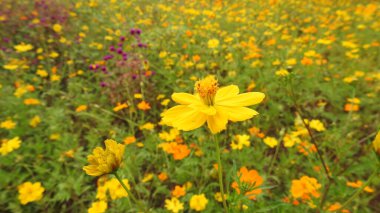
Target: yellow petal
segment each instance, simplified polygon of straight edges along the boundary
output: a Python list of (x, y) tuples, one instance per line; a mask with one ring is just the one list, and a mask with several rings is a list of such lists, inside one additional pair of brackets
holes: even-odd
[(228, 116), (217, 108), (217, 112), (215, 115), (211, 116), (207, 116), (207, 123), (209, 128), (213, 134), (215, 134), (225, 129), (228, 121)]
[(197, 110), (193, 108), (183, 105), (179, 105), (170, 109), (163, 113), (162, 114), (163, 118), (162, 119), (163, 123), (167, 125), (172, 126), (180, 130), (189, 131), (197, 128), (201, 126), (205, 123), (206, 119), (206, 115)]
[(376, 152), (380, 154), (380, 131), (379, 131), (376, 136), (373, 142), (373, 146)]
[(192, 104), (188, 106), (207, 115), (215, 115), (216, 113), (216, 109), (212, 106), (208, 106), (202, 103), (200, 104)]
[(179, 105), (171, 108), (161, 114), (163, 123), (168, 125), (170, 126), (172, 122), (178, 118), (178, 116), (185, 114), (192, 110), (191, 108), (185, 105)]
[(183, 117), (174, 122), (173, 121), (173, 126), (179, 130), (188, 131), (196, 129), (202, 126), (206, 121), (207, 116), (205, 114), (195, 111), (194, 110), (192, 115), (187, 117)]
[(234, 122), (239, 121), (243, 121), (251, 118), (254, 116), (259, 114), (258, 112), (252, 109), (245, 107), (226, 107), (218, 106), (218, 109), (222, 110), (228, 115), (228, 119)]
[(221, 101), (225, 99), (231, 98), (237, 96), (239, 92), (239, 90), (238, 86), (234, 85), (230, 85), (230, 86), (223, 87), (218, 90), (215, 96), (215, 102)]
[(98, 176), (103, 175), (103, 172), (99, 170), (97, 166), (91, 165), (87, 166), (84, 166), (83, 169), (88, 175), (93, 176)]
[(200, 103), (200, 99), (196, 96), (188, 93), (173, 93), (171, 97), (173, 100), (174, 101), (179, 104), (187, 105), (196, 103)]
[(248, 93), (243, 93), (233, 97), (224, 99), (219, 101), (215, 102), (215, 105), (222, 106), (230, 106), (235, 107), (239, 106), (241, 107), (253, 105), (260, 103), (265, 98), (265, 94), (260, 92), (250, 92)]

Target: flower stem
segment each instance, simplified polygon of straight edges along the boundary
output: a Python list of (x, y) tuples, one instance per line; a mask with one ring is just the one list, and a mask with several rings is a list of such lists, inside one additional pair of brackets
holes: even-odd
[(219, 184), (221, 194), (223, 203), (224, 211), (227, 213), (229, 212), (227, 205), (227, 203), (224, 194), (223, 174), (221, 160), (220, 151), (219, 142), (217, 140), (215, 135), (213, 135), (214, 142), (216, 145), (216, 152), (218, 164), (218, 168)]
[(144, 209), (144, 208), (138, 201), (130, 191), (124, 183), (120, 177), (117, 172), (113, 173), (114, 174), (116, 178), (125, 190), (127, 192), (128, 196), (128, 197), (127, 197), (129, 201), (129, 197), (130, 197), (135, 204), (140, 205), (138, 206), (142, 209)]

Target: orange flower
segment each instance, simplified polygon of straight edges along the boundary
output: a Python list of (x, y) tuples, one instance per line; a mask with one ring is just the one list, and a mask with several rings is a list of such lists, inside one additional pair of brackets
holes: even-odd
[(171, 142), (169, 143), (162, 143), (158, 146), (161, 148), (167, 153), (170, 154), (172, 154), (174, 159), (177, 160), (181, 160), (188, 156), (189, 155), (191, 151), (188, 147), (187, 145), (179, 144), (175, 142)]
[(87, 105), (81, 105), (77, 107), (75, 111), (78, 112), (84, 111), (87, 110), (88, 106), (87, 108)]
[(144, 101), (142, 101), (138, 104), (137, 108), (138, 106), (138, 109), (145, 111), (151, 109), (150, 105), (148, 105), (150, 104)]
[(176, 186), (175, 186), (174, 190), (171, 192), (172, 196), (178, 198), (184, 196), (186, 193), (186, 188), (184, 187), (182, 187), (178, 185)]
[(25, 105), (39, 105), (40, 103), (41, 102), (37, 99), (29, 98), (30, 99), (25, 99), (24, 102)]
[(312, 144), (306, 141), (301, 142), (297, 147), (298, 151), (299, 152), (305, 155), (306, 156), (307, 156), (311, 153), (315, 153), (317, 150), (314, 144)]
[(191, 151), (189, 150), (187, 145), (178, 145), (174, 147), (173, 157), (175, 160), (179, 160), (183, 159), (189, 155)]
[(123, 140), (124, 144), (128, 144), (126, 145), (131, 144), (135, 142), (136, 142), (136, 138), (134, 136), (130, 136), (123, 139), (125, 140)]
[(262, 189), (257, 188), (263, 183), (263, 179), (256, 170), (249, 170), (245, 167), (242, 167), (238, 173), (237, 174), (240, 179), (239, 182), (233, 182), (231, 186), (236, 190), (239, 195), (242, 191), (251, 200), (255, 199), (258, 194), (262, 193)]
[[(363, 184), (363, 182), (359, 180), (355, 182), (351, 182), (347, 181), (346, 185), (350, 187), (356, 188), (360, 188)], [(374, 191), (374, 189), (368, 186), (367, 185), (364, 189), (364, 191), (365, 191), (369, 193), (373, 193)]]
[(163, 172), (162, 172), (158, 175), (158, 179), (162, 182), (168, 179), (168, 177), (167, 173)]
[(348, 112), (353, 111), (354, 111), (354, 112), (359, 110), (359, 105), (350, 103), (348, 103), (344, 105), (344, 111)]
[(299, 180), (292, 180), (292, 183), (290, 191), (293, 197), (296, 198), (301, 198), (304, 200), (310, 200), (312, 196), (318, 198), (320, 195), (318, 191), (321, 187), (321, 184), (318, 183), (317, 179), (306, 176), (302, 176)]

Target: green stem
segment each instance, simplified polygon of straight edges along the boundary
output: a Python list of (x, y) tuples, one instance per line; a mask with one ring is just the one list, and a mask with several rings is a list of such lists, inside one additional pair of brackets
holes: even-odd
[(217, 140), (215, 135), (213, 135), (214, 142), (216, 145), (216, 152), (218, 164), (218, 168), (219, 184), (221, 194), (223, 203), (224, 211), (227, 213), (229, 212), (227, 205), (227, 203), (224, 194), (223, 176), (220, 152), (219, 142)]
[(141, 204), (139, 201), (138, 203), (138, 201), (130, 191), (124, 183), (120, 177), (117, 172), (113, 173), (119, 182), (125, 190), (127, 192), (128, 196), (127, 197), (129, 201), (129, 197), (131, 198), (134, 203), (138, 205), (141, 209), (145, 209), (144, 208)]
[(272, 157), (268, 171), (268, 175), (271, 175), (272, 170), (274, 163), (275, 160), (277, 159), (279, 152), (282, 142), (283, 138), (282, 140), (282, 137), (279, 143), (280, 144), (277, 144), (276, 150), (274, 156)]
[(366, 182), (350, 197), (347, 201), (343, 203), (341, 207), (336, 212), (340, 211), (341, 210), (346, 206), (352, 201), (359, 196), (359, 195), (364, 189), (364, 188), (368, 186), (374, 177), (376, 177), (377, 174), (379, 170), (380, 166), (380, 165), (377, 165), (377, 167), (373, 172)]

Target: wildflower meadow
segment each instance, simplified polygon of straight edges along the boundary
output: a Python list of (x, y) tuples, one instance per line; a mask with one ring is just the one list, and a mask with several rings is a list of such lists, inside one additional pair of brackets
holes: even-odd
[(122, 212), (155, 213), (206, 212), (213, 213), (310, 212), (373, 213), (380, 212), (380, 0), (137, 0), (0, 0), (0, 212), (27, 212), (118, 213)]

